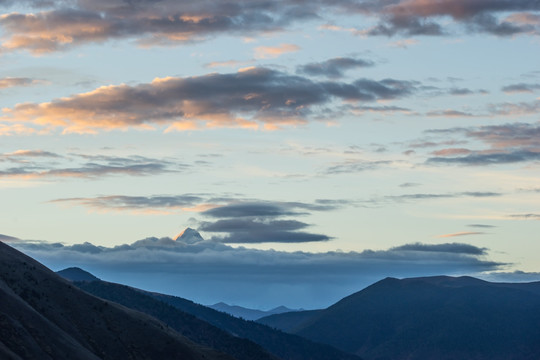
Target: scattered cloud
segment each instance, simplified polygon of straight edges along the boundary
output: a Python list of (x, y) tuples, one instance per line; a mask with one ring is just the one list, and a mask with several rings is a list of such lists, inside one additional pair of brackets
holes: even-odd
[(514, 84), (506, 86), (505, 85), (502, 89), (503, 92), (512, 94), (513, 93), (532, 93), (538, 90), (540, 90), (540, 84), (518, 83), (519, 84)]
[(148, 176), (179, 171), (187, 169), (188, 165), (171, 161), (138, 156), (119, 157), (113, 156), (101, 156), (78, 154), (70, 154), (69, 159), (79, 162), (77, 166), (67, 167), (65, 163), (56, 161), (50, 163), (49, 159), (65, 158), (57, 154), (41, 150), (20, 150), (0, 155), (0, 162), (4, 161), (15, 162), (16, 166), (0, 168), (0, 178), (34, 179), (41, 178), (60, 178), (64, 177), (75, 178), (97, 179), (106, 176), (117, 175), (140, 176)]
[(470, 224), (466, 226), (469, 226), (467, 227), (480, 228), (494, 228), (497, 226), (485, 224)]
[(525, 214), (516, 214), (508, 215), (509, 218), (521, 220), (540, 220), (540, 214), (532, 213), (529, 213)]
[(516, 151), (496, 153), (475, 153), (460, 157), (433, 157), (428, 159), (427, 162), (433, 164), (446, 164), (469, 165), (474, 165), (478, 166), (500, 164), (507, 164), (524, 162), (529, 161), (536, 161), (540, 160), (540, 152), (522, 150), (524, 151)]
[(40, 81), (34, 79), (17, 77), (8, 77), (4, 78), (0, 78), (0, 89), (4, 89), (13, 87), (28, 86), (37, 84)]
[(458, 243), (432, 244), (415, 243), (413, 244), (408, 244), (392, 248), (392, 250), (410, 251), (421, 252), (427, 252), (448, 253), (455, 254), (478, 255), (486, 255), (486, 248), (479, 248), (470, 244)]
[(293, 44), (281, 44), (278, 46), (273, 47), (269, 46), (261, 46), (255, 48), (255, 58), (258, 59), (276, 58), (286, 53), (296, 52), (300, 50), (300, 46)]
[(58, 154), (47, 151), (41, 150), (18, 150), (13, 152), (9, 153), (0, 154), (0, 162), (8, 160), (13, 162), (17, 162), (26, 161), (27, 158), (62, 158)]
[(209, 68), (216, 68), (227, 67), (231, 68), (236, 67), (244, 67), (253, 62), (249, 61), (245, 61), (229, 60), (227, 61), (216, 61), (204, 64), (204, 67)]
[(489, 111), (491, 115), (496, 116), (513, 116), (536, 115), (540, 110), (540, 100), (536, 100), (529, 102), (512, 103), (504, 102), (506, 103), (493, 104), (489, 107)]
[(420, 186), (423, 184), (411, 182), (405, 182), (407, 183), (403, 183), (399, 185), (400, 187), (407, 188)]
[(466, 155), (472, 153), (472, 151), (468, 149), (462, 148), (446, 148), (448, 149), (443, 149), (432, 152), (433, 155), (442, 157), (447, 156)]
[(479, 278), (487, 281), (498, 282), (509, 282), (513, 283), (526, 282), (538, 282), (540, 278), (540, 272), (528, 272), (517, 270), (512, 272), (498, 271), (485, 273), (480, 275)]
[[(466, 0), (450, 1), (400, 0), (387, 1), (379, 0), (377, 1), (362, 1), (351, 6), (362, 12), (379, 18), (379, 23), (370, 29), (364, 30), (362, 34), (392, 36), (398, 34), (406, 36), (417, 36), (421, 35), (436, 36), (446, 35), (452, 32), (452, 24), (461, 25), (462, 29), (470, 33), (487, 33), (501, 37), (521, 34), (538, 33), (540, 22), (537, 17), (540, 6), (536, 2), (527, 0), (505, 1)], [(447, 19), (454, 20), (448, 24)]]
[(117, 195), (101, 196), (90, 198), (66, 198), (51, 200), (50, 203), (84, 206), (99, 211), (128, 211), (148, 213), (157, 213), (161, 211), (169, 211), (177, 209), (185, 211), (191, 211), (196, 210), (203, 211), (216, 205), (208, 203), (203, 194), (185, 194), (181, 195), (174, 195), (134, 196)]
[(343, 202), (327, 200), (319, 200), (314, 203), (286, 202), (247, 202), (233, 203), (217, 207), (204, 211), (201, 215), (218, 220), (200, 222), (199, 229), (204, 232), (215, 233), (223, 233), (227, 235), (216, 235), (211, 238), (213, 240), (225, 243), (298, 243), (330, 240), (329, 235), (308, 233), (303, 230), (311, 225), (285, 217), (309, 215), (311, 211), (329, 211), (343, 206)]
[(295, 23), (312, 19), (324, 19), (327, 14), (335, 13), (346, 14), (350, 17), (373, 17), (379, 20), (378, 24), (370, 28), (361, 30), (345, 28), (338, 25), (324, 25), (320, 28), (335, 31), (348, 31), (354, 34), (392, 36), (397, 34), (409, 37), (425, 35), (436, 36), (449, 34), (457, 27), (469, 33), (487, 33), (497, 36), (512, 36), (520, 34), (538, 34), (540, 25), (540, 5), (531, 0), (491, 1), (480, 0), (436, 1), (415, 0), (337, 1), (324, 0), (315, 2), (278, 0), (271, 2), (262, 0), (240, 1), (224, 1), (206, 0), (195, 3), (183, 1), (163, 0), (157, 5), (152, 1), (127, 2), (122, 1), (52, 0), (51, 1), (27, 2), (27, 9), (34, 12), (11, 12), (0, 15), (0, 26), (5, 34), (1, 47), (2, 51), (27, 50), (37, 54), (66, 50), (83, 44), (102, 43), (111, 40), (134, 39), (140, 46), (173, 45), (203, 41), (209, 38), (225, 34), (243, 37), (247, 34), (268, 33), (286, 29)]
[(439, 238), (460, 237), (463, 236), (478, 235), (482, 235), (486, 233), (482, 232), (458, 232), (456, 233), (445, 234), (437, 236)]
[(368, 67), (374, 66), (374, 61), (348, 57), (339, 57), (337, 58), (333, 58), (322, 62), (310, 63), (297, 67), (297, 73), (312, 76), (324, 76), (330, 78), (340, 78), (344, 76), (345, 71), (352, 69)]
[(376, 201), (381, 201), (388, 200), (396, 202), (404, 202), (414, 200), (427, 200), (434, 199), (457, 198), (465, 197), (482, 198), (495, 197), (502, 196), (502, 193), (492, 192), (478, 192), (468, 191), (470, 192), (446, 193), (424, 193), (406, 194), (398, 195), (386, 196), (381, 199)]
[(457, 118), (461, 118), (474, 117), (475, 115), (469, 112), (465, 112), (457, 110), (447, 109), (443, 110), (440, 110), (430, 111), (426, 113), (426, 116), (433, 117)]
[(100, 87), (93, 91), (42, 103), (23, 103), (3, 110), (2, 120), (17, 123), (31, 123), (38, 126), (59, 127), (66, 133), (95, 132), (99, 130), (124, 129), (132, 127), (146, 129), (168, 124), (169, 129), (194, 129), (201, 123), (208, 127), (239, 127), (256, 128), (260, 124), (270, 128), (287, 125), (295, 125), (305, 123), (318, 106), (329, 105), (333, 99), (354, 102), (367, 102), (402, 98), (419, 91), (419, 82), (390, 79), (376, 80), (360, 79), (350, 83), (328, 81), (320, 82), (266, 68), (248, 68), (235, 73), (198, 76), (181, 78), (159, 78), (149, 83), (132, 86), (124, 85)]
[(359, 159), (350, 159), (339, 163), (334, 164), (326, 168), (323, 173), (329, 175), (334, 175), (354, 173), (372, 170), (379, 168), (383, 166), (388, 166), (392, 164), (392, 161), (382, 160), (375, 160), (375, 161)]
[(487, 149), (474, 151), (466, 149), (457, 150), (448, 149), (433, 153), (435, 157), (428, 158), (427, 162), (433, 164), (483, 165), (504, 164), (515, 163), (540, 160), (540, 125), (537, 123), (532, 124), (516, 122), (502, 125), (494, 125), (466, 128), (456, 128), (427, 131), (433, 134), (446, 135), (460, 135), (470, 139), (482, 142), (489, 146)]
[(409, 47), (414, 45), (418, 45), (420, 42), (416, 39), (404, 39), (402, 40), (394, 41), (388, 44), (388, 46), (393, 47), (406, 49)]
[(212, 239), (223, 243), (238, 243), (242, 244), (259, 243), (297, 243), (327, 241), (331, 238), (323, 234), (316, 234), (299, 231), (306, 228), (311, 225), (295, 220), (278, 220), (236, 219), (223, 219), (212, 222), (201, 222), (198, 228), (202, 231), (212, 233), (228, 233), (229, 235), (218, 237), (212, 237)]
[(315, 17), (317, 8), (307, 7), (285, 1), (268, 2), (260, 0), (245, 2), (217, 1), (205, 1), (194, 3), (183, 1), (163, 0), (157, 5), (152, 1), (127, 2), (116, 0), (107, 2), (101, 1), (71, 0), (52, 0), (36, 12), (23, 13), (15, 12), (3, 14), (0, 18), (0, 25), (6, 35), (2, 45), (4, 51), (23, 49), (39, 54), (69, 49), (83, 44), (104, 42), (115, 39), (134, 39), (141, 46), (171, 45), (202, 41), (210, 37), (225, 34), (243, 36), (247, 33), (262, 33), (280, 30), (297, 20), (307, 19)]

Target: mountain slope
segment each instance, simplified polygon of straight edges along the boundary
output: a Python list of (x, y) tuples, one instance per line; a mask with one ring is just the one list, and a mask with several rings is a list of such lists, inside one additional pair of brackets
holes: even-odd
[(99, 281), (86, 282), (77, 282), (73, 284), (96, 296), (118, 303), (135, 310), (141, 311), (162, 321), (181, 334), (198, 343), (218, 350), (231, 355), (238, 360), (277, 360), (258, 345), (248, 340), (232, 336), (224, 331), (201, 320), (190, 314), (180, 311), (172, 306), (158, 300), (144, 292), (124, 285)]
[(0, 351), (2, 358), (25, 359), (162, 359), (178, 358), (198, 360), (207, 359), (231, 359), (229, 357), (198, 345), (187, 339), (155, 319), (143, 314), (95, 297), (80, 290), (39, 263), (14, 249), (0, 242)]
[[(399, 280), (388, 278), (343, 299), (329, 308), (300, 319), (296, 324), (289, 324), (289, 331), (314, 340), (330, 344), (343, 350), (358, 354), (367, 359), (473, 359), (477, 360), (514, 359), (540, 359), (540, 297), (537, 292), (539, 283), (523, 284), (496, 284), (468, 277), (457, 278), (437, 277)], [(273, 315), (270, 320), (277, 324), (279, 316), (290, 316), (290, 314)]]
[(248, 339), (260, 345), (273, 354), (284, 360), (359, 360), (359, 357), (339, 350), (330, 346), (313, 342), (299, 336), (288, 334), (253, 321), (246, 321), (201, 305), (193, 303), (194, 302), (178, 297), (152, 293), (154, 297), (179, 309), (195, 316), (234, 335)]

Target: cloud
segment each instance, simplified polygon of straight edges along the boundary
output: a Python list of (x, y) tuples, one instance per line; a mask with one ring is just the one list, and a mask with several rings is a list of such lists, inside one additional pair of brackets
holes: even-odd
[(532, 93), (538, 90), (540, 90), (540, 84), (536, 84), (518, 83), (519, 84), (514, 84), (502, 87), (502, 91), (506, 93)]
[(381, 201), (388, 200), (396, 202), (401, 202), (415, 200), (426, 200), (435, 199), (454, 198), (469, 197), (478, 198), (493, 197), (497, 197), (502, 195), (501, 193), (493, 192), (480, 192), (468, 191), (470, 192), (446, 193), (422, 193), (408, 194), (387, 196), (375, 201)]
[(540, 152), (524, 151), (511, 151), (513, 152), (495, 153), (490, 153), (486, 154), (476, 153), (461, 157), (454, 157), (450, 158), (442, 157), (434, 157), (427, 160), (428, 163), (437, 164), (478, 165), (482, 166), (487, 165), (516, 163), (528, 161), (536, 161), (540, 160)]
[(281, 44), (278, 46), (273, 47), (269, 46), (261, 46), (255, 48), (255, 58), (258, 59), (276, 58), (286, 53), (296, 52), (300, 50), (300, 46), (293, 44)]
[(337, 57), (339, 58), (334, 58), (321, 62), (311, 63), (299, 66), (296, 73), (313, 76), (323, 76), (331, 78), (340, 78), (344, 76), (344, 72), (351, 69), (375, 66), (374, 65), (374, 61), (348, 57)]
[[(377, 1), (362, 1), (353, 5), (357, 10), (379, 18), (379, 24), (369, 29), (363, 31), (364, 34), (392, 36), (398, 34), (409, 36), (425, 35), (434, 36), (446, 35), (451, 32), (453, 24), (461, 25), (462, 29), (470, 33), (487, 33), (497, 36), (510, 36), (518, 34), (538, 33), (540, 23), (536, 17), (536, 12), (540, 11), (540, 5), (535, 1), (530, 0), (500, 1), (468, 0), (448, 0), (436, 1), (414, 0), (379, 0)], [(447, 19), (452, 19), (453, 23), (448, 24)]]
[(483, 232), (459, 232), (455, 233), (445, 234), (437, 236), (439, 238), (457, 237), (475, 235), (481, 235), (486, 234)]
[(388, 46), (393, 47), (401, 48), (406, 49), (410, 46), (411, 46), (419, 44), (419, 41), (415, 39), (402, 39), (404, 40), (400, 40), (389, 43)]
[(36, 54), (58, 51), (89, 43), (102, 43), (112, 39), (135, 39), (141, 46), (172, 45), (204, 40), (209, 37), (225, 34), (243, 36), (247, 33), (260, 33), (280, 30), (295, 21), (316, 17), (317, 8), (284, 1), (269, 2), (260, 0), (235, 2), (229, 1), (201, 1), (196, 3), (185, 1), (163, 0), (157, 5), (152, 1), (127, 2), (119, 0), (108, 1), (66, 0), (49, 1), (50, 7), (34, 13), (6, 13), (0, 17), (0, 24), (6, 35), (2, 47), (6, 50), (26, 49)]
[(461, 96), (477, 94), (485, 94), (488, 92), (485, 90), (473, 90), (466, 88), (452, 88), (450, 89), (449, 90), (449, 94), (452, 95)]
[(41, 150), (19, 150), (9, 153), (0, 154), (0, 162), (4, 161), (19, 162), (28, 162), (28, 158), (62, 158), (58, 154), (47, 151)]
[(17, 163), (17, 166), (11, 167), (0, 168), (0, 178), (36, 179), (39, 178), (80, 178), (95, 179), (107, 176), (117, 175), (140, 176), (151, 176), (165, 173), (176, 172), (187, 169), (188, 165), (173, 162), (166, 160), (155, 159), (139, 156), (118, 157), (112, 156), (101, 156), (78, 154), (72, 154), (69, 158), (79, 162), (78, 166), (72, 167), (65, 167), (65, 163), (59, 162), (51, 163), (47, 161), (50, 158), (62, 158), (60, 155), (53, 153), (40, 150), (20, 150), (13, 153), (9, 153), (0, 155), (0, 160), (9, 160)]
[(485, 273), (480, 275), (479, 277), (484, 280), (494, 282), (518, 283), (521, 282), (538, 282), (540, 278), (540, 272), (528, 272), (516, 270), (512, 272), (498, 271)]
[(475, 115), (469, 112), (458, 111), (458, 110), (447, 109), (445, 110), (440, 110), (430, 111), (426, 113), (426, 116), (435, 117), (457, 118), (474, 117)]
[(212, 240), (227, 243), (239, 243), (243, 244), (256, 243), (295, 243), (327, 241), (331, 238), (322, 234), (315, 234), (299, 231), (310, 225), (296, 220), (270, 220), (266, 219), (262, 220), (247, 218), (243, 219), (224, 219), (213, 222), (201, 222), (199, 226), (200, 231), (215, 233), (228, 233), (230, 234), (222, 237), (213, 237)]
[(526, 213), (528, 214), (516, 214), (508, 215), (509, 219), (510, 218), (521, 220), (540, 220), (540, 214), (530, 213)]
[(374, 80), (359, 79), (351, 83), (325, 81), (320, 82), (265, 68), (250, 68), (235, 73), (217, 74), (180, 78), (159, 78), (149, 83), (132, 86), (124, 85), (101, 87), (93, 91), (42, 103), (22, 103), (10, 109), (4, 109), (2, 120), (19, 123), (32, 123), (39, 126), (60, 127), (65, 133), (76, 132), (95, 132), (103, 129), (150, 128), (154, 126), (167, 125), (172, 129), (185, 127), (189, 129), (196, 128), (202, 123), (207, 127), (257, 127), (261, 124), (271, 128), (282, 125), (304, 124), (318, 107), (330, 104), (334, 100), (365, 102), (388, 100), (405, 97), (418, 91), (419, 83), (393, 79)]
[[(355, 34), (392, 36), (398, 34), (408, 36), (448, 34), (457, 25), (468, 33), (488, 33), (498, 36), (510, 36), (518, 34), (538, 34), (540, 25), (539, 11), (540, 7), (535, 0), (500, 0), (496, 1), (474, 0), (450, 0), (436, 1), (414, 0), (379, 0), (337, 1), (323, 0), (314, 2), (278, 0), (270, 2), (263, 0), (236, 1), (224, 0), (205, 0), (196, 2), (167, 0), (161, 0), (158, 5), (153, 1), (146, 0), (125, 2), (120, 0), (105, 1), (73, 0), (53, 0), (27, 4), (34, 5), (37, 12), (13, 12), (0, 15), (0, 26), (5, 34), (1, 50), (6, 51), (25, 49), (37, 54), (70, 49), (83, 44), (102, 43), (111, 40), (132, 39), (141, 46), (172, 45), (203, 41), (209, 38), (226, 34), (243, 37), (247, 34), (267, 33), (286, 29), (295, 23), (315, 19), (323, 20), (329, 14), (344, 14), (362, 23), (365, 16), (374, 17), (380, 21), (376, 26), (365, 30), (345, 29)], [(344, 28), (338, 26), (325, 25), (327, 29), (336, 30)]]
[(469, 244), (457, 243), (435, 244), (429, 244), (415, 243), (413, 244), (408, 244), (392, 248), (392, 250), (396, 251), (405, 251), (426, 252), (449, 253), (453, 254), (476, 255), (485, 255), (487, 249), (483, 248), (479, 248), (475, 246)]
[[(325, 306), (386, 276), (403, 277), (448, 274), (474, 274), (502, 269), (504, 264), (487, 259), (487, 249), (465, 244), (407, 244), (384, 250), (365, 250), (361, 252), (332, 252), (318, 253), (247, 249), (243, 247), (234, 248), (219, 242), (204, 240), (191, 243), (165, 238), (148, 238), (133, 243), (110, 247), (96, 246), (89, 243), (68, 246), (56, 243), (22, 241), (12, 245), (56, 270), (71, 266), (79, 266), (105, 280), (119, 282), (153, 291), (157, 291), (186, 297), (201, 303), (211, 303), (219, 300), (248, 305), (250, 301), (261, 306), (269, 306), (281, 304), (309, 307)], [(296, 303), (288, 303), (294, 298)]]
[(485, 224), (470, 224), (466, 226), (469, 226), (467, 227), (480, 228), (494, 228), (497, 226)]
[(446, 148), (448, 149), (443, 149), (432, 152), (433, 155), (442, 157), (445, 156), (466, 155), (472, 153), (472, 151), (468, 149), (462, 148)]
[(373, 161), (360, 159), (350, 159), (339, 163), (337, 163), (328, 167), (324, 170), (324, 174), (331, 175), (345, 174), (352, 173), (360, 172), (377, 169), (383, 166), (388, 166), (392, 164), (392, 161), (380, 160)]
[(400, 187), (407, 188), (421, 186), (421, 184), (419, 183), (409, 182), (405, 182), (407, 183), (403, 183), (399, 185)]
[(26, 86), (35, 85), (33, 84), (39, 83), (39, 81), (28, 78), (14, 77), (8, 77), (4, 78), (0, 78), (0, 89), (4, 89), (13, 87)]
[(490, 114), (494, 116), (516, 116), (533, 115), (537, 114), (540, 110), (540, 100), (536, 100), (531, 102), (509, 103), (507, 101), (506, 103), (494, 104), (489, 107)]
[(204, 67), (209, 68), (230, 67), (237, 67), (242, 66), (244, 67), (253, 61), (245, 61), (229, 60), (227, 61), (216, 61), (204, 64)]
[(283, 203), (261, 202), (250, 202), (248, 203), (232, 204), (211, 209), (204, 212), (204, 215), (215, 218), (227, 218), (250, 217), (272, 217), (292, 215), (304, 215), (307, 213), (298, 211), (299, 208), (304, 210), (307, 204), (303, 204), (299, 206), (295, 203)]
[(50, 203), (73, 205), (78, 205), (101, 211), (137, 211), (149, 213), (161, 211), (178, 209), (186, 211), (190, 211), (196, 209), (207, 209), (208, 206), (217, 206), (212, 204), (205, 204), (206, 199), (202, 195), (194, 194), (185, 194), (181, 195), (128, 196), (120, 195), (99, 196), (92, 198), (67, 198), (51, 200)]
[[(468, 153), (464, 150), (461, 154), (457, 153), (453, 154), (442, 151), (427, 159), (427, 163), (436, 164), (483, 165), (506, 164), (540, 160), (540, 126), (538, 123), (532, 124), (516, 122), (502, 125), (494, 125), (466, 128), (454, 128), (439, 130), (430, 130), (429, 133), (449, 136), (450, 135), (459, 135), (485, 143), (488, 147), (487, 149), (474, 151), (470, 150)], [(451, 157), (451, 155), (464, 155), (462, 156), (455, 156)]]
[(327, 241), (332, 238), (326, 235), (310, 233), (303, 231), (309, 224), (285, 217), (309, 215), (311, 211), (330, 211), (343, 206), (345, 202), (332, 200), (319, 200), (313, 203), (289, 202), (270, 202), (266, 201), (231, 203), (204, 211), (201, 215), (217, 220), (200, 222), (199, 228), (202, 232), (225, 234), (212, 236), (212, 240), (225, 243), (295, 243)]

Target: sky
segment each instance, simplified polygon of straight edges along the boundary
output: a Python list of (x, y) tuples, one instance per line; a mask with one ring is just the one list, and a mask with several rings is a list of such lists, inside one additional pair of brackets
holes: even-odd
[[(102, 279), (181, 296), (205, 304), (224, 302), (258, 308), (281, 306), (309, 308), (325, 307), (345, 296), (387, 276), (471, 275), (494, 281), (540, 281), (540, 208), (540, 3), (532, 0), (240, 0), (173, 1), (169, 0), (0, 0), (0, 239), (56, 270), (71, 266), (83, 267)], [(176, 238), (187, 227), (197, 230), (201, 236)]]

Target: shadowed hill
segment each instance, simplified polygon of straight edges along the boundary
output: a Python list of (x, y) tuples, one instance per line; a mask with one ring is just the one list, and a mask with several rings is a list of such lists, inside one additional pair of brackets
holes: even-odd
[(393, 278), (387, 278), (343, 299), (327, 309), (304, 316), (295, 315), (299, 321), (294, 323), (291, 317), (295, 314), (283, 314), (261, 319), (261, 322), (275, 324), (286, 323), (288, 330), (316, 341), (327, 343), (346, 351), (358, 354), (367, 359), (396, 359), (421, 360), (468, 359), (482, 360), (511, 359), (540, 359), (540, 298), (538, 291), (540, 283), (518, 284), (491, 283), (469, 277), (456, 278), (441, 276), (434, 277), (398, 280)]
[(5, 359), (164, 359), (180, 358), (187, 360), (232, 359), (227, 356), (194, 343), (155, 319), (141, 313), (93, 296), (79, 289), (39, 263), (0, 241), (0, 358)]
[(234, 335), (248, 339), (260, 345), (276, 356), (286, 360), (302, 360), (306, 359), (315, 360), (359, 360), (359, 357), (339, 350), (330, 346), (314, 342), (299, 336), (288, 334), (253, 321), (246, 321), (201, 305), (193, 303), (194, 302), (178, 297), (153, 293), (152, 295), (158, 299), (167, 303), (183, 311), (187, 312), (224, 330)]
[[(122, 285), (98, 281), (92, 282), (77, 282), (76, 285), (93, 294), (122, 304), (147, 313), (160, 319), (183, 334), (199, 342), (211, 346), (240, 358), (249, 359), (264, 359), (270, 355), (249, 356), (247, 344), (252, 346), (256, 343), (274, 356), (286, 360), (302, 360), (306, 359), (319, 360), (359, 360), (360, 358), (354, 355), (345, 353), (327, 345), (318, 344), (298, 336), (285, 333), (251, 321), (245, 321), (182, 298), (160, 294), (147, 292)], [(237, 353), (228, 348), (220, 347), (214, 326), (228, 333), (230, 337), (236, 338), (239, 345), (243, 340), (245, 348), (237, 348)], [(201, 322), (213, 328), (202, 331), (211, 339), (203, 339), (199, 337), (193, 337), (190, 328), (184, 329), (185, 323), (196, 323)]]
[(99, 278), (98, 278), (92, 274), (84, 270), (77, 267), (70, 267), (57, 272), (56, 273), (65, 279), (71, 281), (92, 281), (99, 280)]
[(277, 358), (271, 355), (258, 345), (248, 340), (236, 337), (187, 313), (183, 312), (168, 304), (158, 300), (144, 292), (124, 285), (99, 281), (85, 282), (77, 282), (73, 284), (96, 296), (118, 303), (135, 310), (141, 311), (162, 321), (181, 334), (198, 343), (218, 350), (231, 355), (238, 360), (277, 360)]

